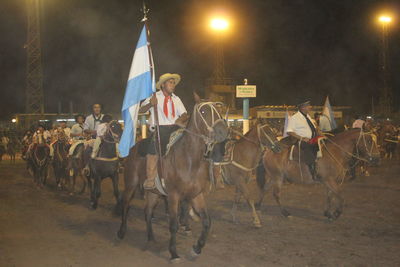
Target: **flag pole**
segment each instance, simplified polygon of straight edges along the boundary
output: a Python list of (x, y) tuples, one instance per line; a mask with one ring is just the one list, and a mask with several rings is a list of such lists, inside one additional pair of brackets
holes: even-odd
[[(149, 9), (146, 8), (145, 3), (143, 0), (143, 17), (142, 22), (144, 22), (146, 29), (146, 33), (148, 44), (147, 43), (150, 62), (150, 68), (152, 80), (152, 83), (154, 83), (154, 75), (155, 77), (154, 68), (154, 63), (151, 50), (150, 35), (148, 24), (148, 19), (147, 14), (148, 16)], [(158, 162), (159, 162), (160, 171), (162, 176), (164, 172), (163, 171), (162, 157), (161, 144), (159, 120), (158, 113), (158, 108), (156, 104), (153, 108), (154, 108), (154, 118), (156, 127), (157, 143), (157, 153), (159, 158)], [(157, 95), (154, 91), (153, 96)]]

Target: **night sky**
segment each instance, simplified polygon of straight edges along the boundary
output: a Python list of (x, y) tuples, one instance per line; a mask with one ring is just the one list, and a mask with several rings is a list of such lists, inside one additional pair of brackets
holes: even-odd
[[(258, 97), (251, 100), (251, 105), (274, 104), (295, 104), (300, 96), (310, 97), (315, 105), (322, 105), (325, 97), (329, 94), (332, 105), (352, 105), (358, 113), (370, 112), (371, 97), (379, 95), (380, 82), (379, 69), (380, 29), (375, 20), (380, 10), (389, 10), (398, 16), (390, 27), (389, 62), (394, 99), (397, 109), (400, 101), (400, 4), (396, 1), (358, 0), (257, 0), (208, 1), (175, 0), (165, 1), (147, 0), (147, 5), (150, 9), (150, 30), (157, 77), (165, 71), (182, 74), (182, 81), (176, 92), (189, 107), (192, 103), (191, 94), (193, 90), (203, 92), (205, 81), (212, 73), (215, 38), (206, 27), (209, 14), (222, 13), (232, 18), (232, 29), (224, 38), (226, 72), (240, 84), (244, 78), (257, 85)], [(58, 100), (62, 102), (63, 112), (68, 112), (68, 102), (73, 100), (76, 111), (87, 112), (90, 103), (99, 102), (104, 103), (106, 112), (118, 113), (121, 106), (131, 61), (141, 27), (141, 1), (125, 0), (42, 0), (42, 58), (44, 69), (45, 112), (56, 112)], [(0, 119), (8, 119), (13, 113), (24, 112), (24, 104), (26, 65), (26, 13), (25, 0), (0, 0)]]

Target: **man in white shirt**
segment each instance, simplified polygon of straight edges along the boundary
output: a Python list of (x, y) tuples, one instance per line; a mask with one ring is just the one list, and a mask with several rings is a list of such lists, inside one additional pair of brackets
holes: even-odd
[(99, 150), (102, 139), (107, 130), (108, 125), (112, 120), (112, 116), (107, 114), (103, 116), (103, 118), (102, 122), (98, 125), (96, 134), (96, 138), (94, 144), (93, 143), (93, 148), (91, 156), (92, 159), (96, 158)]
[[(159, 124), (161, 147), (161, 154), (164, 155), (166, 151), (166, 147), (169, 141), (170, 135), (188, 120), (187, 112), (180, 98), (174, 94), (175, 88), (180, 81), (180, 75), (167, 73), (160, 76), (159, 80), (156, 85), (156, 88), (160, 90), (154, 94), (143, 102), (139, 112), (144, 113), (150, 110), (152, 118), (154, 115), (154, 107), (157, 106), (157, 111)], [(156, 139), (157, 135), (155, 132), (151, 138), (148, 153), (146, 157), (146, 168), (147, 178), (143, 185), (145, 189), (150, 190), (155, 189), (155, 179), (157, 175), (158, 148)]]
[(77, 145), (81, 143), (84, 143), (85, 138), (84, 129), (84, 123), (85, 119), (84, 115), (80, 114), (79, 114), (75, 116), (76, 125), (75, 123), (73, 126), (72, 126), (70, 135), (72, 139), (72, 144), (69, 150), (69, 156), (72, 156)]
[(311, 174), (314, 180), (317, 180), (316, 173), (316, 156), (318, 149), (317, 138), (320, 134), (316, 126), (312, 121), (312, 119), (309, 114), (312, 108), (309, 100), (298, 105), (298, 112), (289, 118), (287, 129), (287, 134), (299, 140), (301, 149), (304, 155), (302, 159), (305, 164), (309, 167)]
[(101, 104), (93, 104), (92, 109), (92, 114), (86, 117), (84, 125), (84, 131), (89, 134), (91, 134), (94, 138), (96, 135), (97, 128), (103, 118), (104, 114), (101, 113), (102, 109), (102, 108)]

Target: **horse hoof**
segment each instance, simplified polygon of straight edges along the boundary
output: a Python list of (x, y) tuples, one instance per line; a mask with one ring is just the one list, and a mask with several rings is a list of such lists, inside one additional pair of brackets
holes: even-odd
[(125, 234), (125, 232), (120, 230), (117, 232), (118, 239), (119, 238), (121, 240), (124, 238)]
[(197, 253), (194, 248), (192, 248), (190, 254), (192, 258), (196, 258), (200, 256), (200, 253)]
[(261, 228), (262, 226), (263, 225), (259, 222), (253, 222), (254, 227), (257, 228)]
[(192, 231), (190, 230), (186, 230), (183, 232), (185, 236), (192, 236)]
[(179, 257), (175, 257), (177, 258), (173, 258), (169, 261), (173, 264), (177, 264), (181, 262), (181, 258)]

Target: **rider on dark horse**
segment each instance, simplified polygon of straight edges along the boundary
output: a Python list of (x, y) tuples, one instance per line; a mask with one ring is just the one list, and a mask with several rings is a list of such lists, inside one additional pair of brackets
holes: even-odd
[[(161, 146), (161, 152), (163, 156), (166, 151), (166, 147), (169, 141), (170, 135), (181, 126), (185, 127), (185, 123), (188, 119), (187, 112), (185, 107), (179, 97), (174, 94), (175, 88), (180, 81), (181, 77), (177, 74), (166, 73), (160, 76), (159, 80), (156, 85), (156, 88), (160, 90), (143, 102), (139, 111), (140, 113), (144, 113), (150, 110), (154, 123), (154, 106), (157, 106)], [(156, 139), (158, 134), (153, 134), (151, 138), (146, 157), (146, 168), (147, 178), (143, 185), (145, 189), (150, 190), (155, 189), (155, 179), (157, 175), (157, 166), (158, 158), (157, 154), (158, 148)]]
[(310, 101), (302, 101), (298, 106), (298, 112), (289, 118), (287, 129), (287, 134), (292, 137), (296, 138), (300, 144), (300, 148), (303, 156), (302, 161), (308, 166), (313, 179), (318, 180), (316, 173), (316, 163), (318, 148), (318, 138), (322, 136), (322, 134), (319, 129), (314, 123), (310, 115), (309, 115), (312, 108)]
[(107, 130), (108, 125), (112, 120), (112, 116), (108, 114), (107, 114), (105, 115), (104, 115), (102, 120), (100, 124), (98, 125), (96, 133), (96, 138), (93, 145), (93, 148), (91, 156), (92, 159), (96, 158), (99, 150), (102, 139)]

